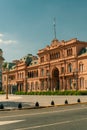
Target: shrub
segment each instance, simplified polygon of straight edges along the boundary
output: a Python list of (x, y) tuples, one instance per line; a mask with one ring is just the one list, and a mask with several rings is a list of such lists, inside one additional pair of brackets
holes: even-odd
[(4, 105), (2, 104), (0, 104), (0, 109), (4, 109)]
[(75, 91), (75, 95), (81, 95), (81, 92), (79, 91)]
[(65, 100), (65, 104), (68, 104), (68, 100)]
[(5, 94), (5, 92), (4, 91), (0, 91), (0, 94)]
[(18, 106), (19, 109), (23, 108), (22, 107), (22, 103), (19, 103)]
[(87, 95), (87, 91), (79, 91), (80, 95)]
[(39, 103), (37, 101), (35, 104), (35, 107), (39, 107)]
[[(82, 91), (68, 90), (63, 91), (59, 90), (55, 90), (57, 91), (47, 91), (33, 92), (21, 92), (23, 91), (19, 92), (17, 92), (14, 94), (21, 95), (87, 95), (87, 91)], [(4, 94), (5, 93), (1, 91), (0, 94)]]
[(52, 106), (55, 105), (54, 101), (52, 99), (51, 104)]

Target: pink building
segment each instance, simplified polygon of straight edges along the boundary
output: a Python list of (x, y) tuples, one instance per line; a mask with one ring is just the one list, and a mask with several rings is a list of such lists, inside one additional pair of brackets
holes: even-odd
[(15, 65), (14, 65), (10, 68), (9, 69), (3, 68), (3, 77), (2, 75), (3, 83), (3, 90), (6, 90), (7, 85), (8, 86), (9, 92), (12, 93), (16, 91), (45, 91), (52, 90), (50, 91), (61, 90), (86, 90), (87, 88), (87, 42), (80, 41), (76, 39), (72, 39), (68, 41), (59, 41), (56, 39), (55, 39), (50, 43), (52, 44), (48, 45), (44, 48), (38, 51), (38, 59), (37, 57), (32, 55), (28, 55), (15, 63)]

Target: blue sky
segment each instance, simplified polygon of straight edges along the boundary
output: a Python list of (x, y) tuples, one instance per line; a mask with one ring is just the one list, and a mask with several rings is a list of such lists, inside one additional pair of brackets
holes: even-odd
[(6, 61), (11, 62), (12, 60), (19, 59), (29, 53), (31, 53), (34, 55), (36, 55), (39, 49), (43, 48), (47, 45), (51, 43), (51, 42), (54, 38), (53, 22), (54, 16), (56, 19), (56, 36), (58, 40), (69, 40), (73, 38), (78, 38), (78, 39), (83, 41), (87, 41), (87, 0), (0, 0), (0, 47), (3, 51), (3, 55)]

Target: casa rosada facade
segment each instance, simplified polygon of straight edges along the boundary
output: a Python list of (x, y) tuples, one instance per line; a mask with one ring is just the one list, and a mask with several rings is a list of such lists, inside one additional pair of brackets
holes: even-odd
[(68, 41), (59, 41), (56, 39), (53, 40), (50, 45), (48, 45), (44, 48), (38, 51), (38, 57), (31, 55), (31, 60), (28, 60), (28, 62), (26, 62), (28, 58), (24, 57), (25, 60), (20, 60), (15, 62), (15, 65), (11, 66), (13, 67), (9, 69), (8, 68), (4, 68), (2, 74), (2, 82), (3, 90), (6, 91), (6, 87), (8, 87), (9, 94), (10, 93), (12, 93), (16, 91), (22, 91), (26, 92), (35, 91), (46, 91), (65, 90), (87, 90), (87, 42), (81, 41), (80, 41), (75, 38)]

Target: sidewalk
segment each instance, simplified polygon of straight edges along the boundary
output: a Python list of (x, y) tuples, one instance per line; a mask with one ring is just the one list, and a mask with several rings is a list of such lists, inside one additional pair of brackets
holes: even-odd
[(12, 108), (10, 109), (15, 108), (17, 108), (19, 103), (22, 103), (23, 108), (25, 108), (34, 107), (36, 102), (38, 102), (40, 106), (51, 106), (51, 101), (54, 101), (55, 105), (63, 105), (65, 104), (65, 100), (69, 101), (68, 102), (68, 104), (73, 104), (77, 103), (77, 100), (80, 99), (81, 101), (81, 103), (83, 103), (87, 102), (87, 96), (47, 96), (43, 95), (45, 96), (40, 95), (42, 96), (36, 95), (8, 95), (8, 99), (6, 99), (6, 95), (0, 95), (0, 104), (3, 104), (5, 108)]

